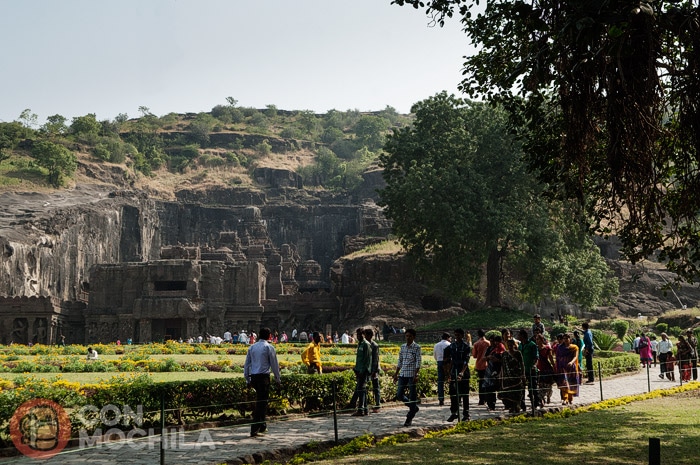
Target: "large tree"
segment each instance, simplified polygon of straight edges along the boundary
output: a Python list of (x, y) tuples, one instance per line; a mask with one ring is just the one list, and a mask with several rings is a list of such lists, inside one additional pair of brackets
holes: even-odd
[(643, 259), (657, 251), (670, 268), (691, 281), (699, 278), (700, 247), (700, 7), (697, 0), (620, 1), (492, 0), (392, 0), (397, 4), (425, 8), (434, 23), (442, 25), (447, 18), (459, 15), (465, 32), (479, 51), (466, 59), (461, 88), (470, 95), (486, 97), (506, 105), (520, 122), (531, 126), (525, 148), (531, 164), (549, 184), (552, 191), (577, 200), (594, 218), (599, 231), (618, 233), (625, 244), (624, 251), (632, 261)]
[[(526, 169), (519, 144), (507, 130), (507, 118), (504, 111), (481, 103), (467, 102), (442, 93), (414, 105), (415, 123), (411, 126), (398, 130), (390, 136), (380, 159), (387, 185), (381, 192), (381, 201), (403, 246), (416, 261), (419, 270), (430, 282), (457, 297), (478, 291), (484, 264), (487, 278), (486, 301), (488, 305), (501, 305), (500, 285), (504, 260), (510, 260), (510, 266), (527, 281), (523, 296), (534, 302), (546, 295), (572, 294), (570, 275), (561, 275), (558, 286), (543, 284), (554, 263), (566, 256), (572, 257), (589, 248), (582, 235), (571, 236), (566, 240), (553, 220), (565, 214), (564, 210), (557, 211), (541, 197), (542, 187)], [(575, 274), (583, 260), (569, 258), (570, 268)], [(585, 306), (595, 306), (601, 299), (592, 298), (585, 301)], [(607, 279), (604, 265), (595, 272), (604, 274), (601, 282)]]

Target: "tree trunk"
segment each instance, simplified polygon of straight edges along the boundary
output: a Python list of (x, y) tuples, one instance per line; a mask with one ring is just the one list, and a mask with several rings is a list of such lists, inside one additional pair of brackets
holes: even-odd
[(500, 287), (501, 267), (501, 262), (502, 254), (497, 247), (492, 247), (489, 253), (487, 263), (486, 278), (487, 276), (486, 295), (486, 305), (492, 307), (500, 307), (501, 305)]

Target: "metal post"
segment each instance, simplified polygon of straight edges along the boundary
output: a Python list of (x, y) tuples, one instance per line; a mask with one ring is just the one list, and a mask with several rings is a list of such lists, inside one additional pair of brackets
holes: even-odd
[(646, 367), (647, 378), (648, 388), (648, 392), (651, 392), (650, 377), (650, 366), (647, 362)]
[(602, 377), (602, 373), (601, 362), (598, 362), (598, 377), (600, 389), (600, 396), (601, 402), (604, 400), (603, 393)]
[(165, 465), (165, 436), (166, 432), (165, 427), (165, 392), (161, 390), (161, 406), (160, 410), (161, 430), (160, 453), (160, 465)]
[(661, 465), (660, 454), (660, 438), (649, 438), (649, 465)]
[(333, 396), (333, 419), (334, 425), (335, 443), (338, 443), (338, 433), (337, 410), (337, 380), (333, 380), (332, 384)]

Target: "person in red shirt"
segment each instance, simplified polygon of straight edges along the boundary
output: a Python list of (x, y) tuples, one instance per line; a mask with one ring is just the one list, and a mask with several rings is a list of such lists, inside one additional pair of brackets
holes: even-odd
[(485, 398), (482, 384), (484, 379), (488, 362), (486, 358), (486, 354), (487, 350), (490, 346), (490, 342), (485, 339), (485, 333), (481, 328), (477, 332), (478, 339), (474, 344), (472, 348), (472, 355), (475, 360), (475, 368), (478, 378), (478, 384), (479, 398), (478, 405), (485, 405)]

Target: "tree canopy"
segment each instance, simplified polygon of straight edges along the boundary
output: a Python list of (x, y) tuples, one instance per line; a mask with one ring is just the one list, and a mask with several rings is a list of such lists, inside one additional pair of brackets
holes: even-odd
[[(520, 146), (507, 129), (507, 116), (503, 110), (480, 103), (462, 101), (444, 92), (414, 105), (415, 123), (411, 126), (397, 130), (390, 136), (380, 159), (387, 185), (380, 193), (381, 202), (401, 243), (431, 283), (455, 296), (463, 296), (478, 291), (483, 265), (487, 264), (487, 305), (501, 305), (500, 284), (504, 260), (526, 280), (522, 297), (535, 302), (545, 296), (574, 295), (577, 291), (574, 276), (581, 274), (582, 268), (588, 267), (601, 284), (580, 300), (586, 307), (598, 306), (605, 294), (609, 297), (616, 287), (607, 285), (608, 270), (600, 254), (591, 257), (591, 242), (567, 221), (567, 211), (549, 203), (540, 195), (543, 187), (526, 169)], [(550, 283), (550, 278), (558, 273), (558, 282)]]
[(529, 126), (525, 147), (530, 167), (548, 182), (551, 193), (578, 200), (599, 232), (619, 234), (626, 254), (634, 262), (658, 252), (669, 268), (691, 282), (700, 276), (700, 112), (700, 7), (696, 0), (615, 1), (431, 0), (392, 0), (395, 4), (424, 8), (436, 25), (458, 15), (468, 36), (479, 51), (465, 60), (461, 89), (473, 97), (484, 97), (508, 107), (517, 123)]
[(77, 159), (74, 153), (63, 146), (46, 140), (35, 143), (32, 149), (32, 155), (40, 166), (45, 167), (48, 171), (48, 181), (55, 187), (59, 187), (63, 184), (66, 177), (70, 177), (75, 171), (77, 167)]

